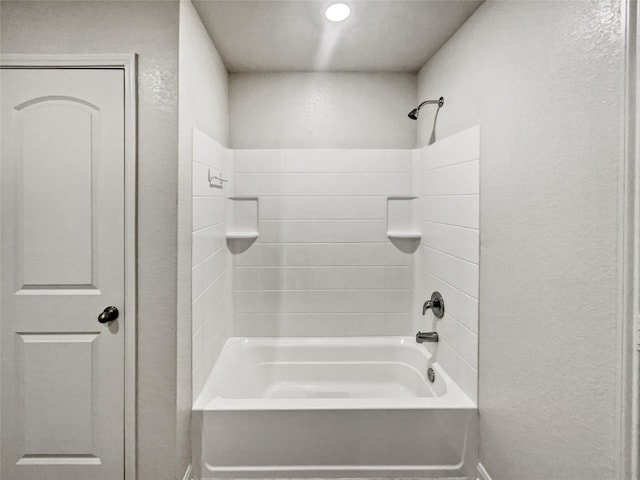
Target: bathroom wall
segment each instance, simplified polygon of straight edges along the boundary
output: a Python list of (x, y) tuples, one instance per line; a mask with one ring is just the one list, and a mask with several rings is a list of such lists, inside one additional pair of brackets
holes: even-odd
[(419, 265), (416, 287), (419, 298), (417, 309), (435, 291), (441, 292), (445, 302), (445, 316), (438, 320), (431, 311), (419, 318), (415, 331), (437, 331), (439, 335), (436, 358), (452, 378), (473, 401), (477, 403), (478, 371), (478, 334), (479, 236), (479, 127), (472, 127), (418, 150), (421, 157), (421, 203), (420, 213), (422, 240), (418, 261)]
[[(480, 124), (481, 202), (479, 402), (481, 431), (480, 458), (493, 480), (589, 480), (614, 479), (617, 459), (618, 333), (620, 318), (618, 311), (619, 186), (622, 169), (624, 38), (621, 20), (621, 1), (485, 2), (419, 73), (420, 97), (443, 95), (446, 101), (437, 118), (436, 137), (442, 138)], [(433, 116), (425, 115), (419, 122), (419, 145), (427, 144), (433, 129)]]
[(229, 174), (229, 152), (225, 150), (228, 140), (228, 75), (223, 63), (190, 0), (182, 0), (180, 5), (179, 60), (179, 89), (178, 228), (177, 367), (177, 434), (181, 448), (179, 469), (181, 478), (188, 464), (190, 439), (189, 435), (191, 407), (201, 388), (205, 371), (210, 369), (221, 342), (228, 334), (233, 317), (231, 309), (231, 275), (224, 246), (224, 192), (217, 188), (210, 188), (207, 182), (207, 167), (216, 167)]
[(407, 73), (282, 73), (264, 74), (235, 73), (230, 75), (230, 146), (238, 149), (335, 148), (384, 149), (411, 148), (415, 147), (416, 125), (405, 117), (417, 102), (416, 75)]
[(240, 245), (234, 256), (235, 335), (275, 336), (280, 335), (320, 336), (361, 335), (410, 335), (412, 323), (410, 310), (413, 278), (413, 250), (409, 251), (390, 242), (386, 234), (387, 196), (411, 196), (413, 189), (411, 178), (412, 160), (411, 150), (313, 150), (236, 150), (235, 155), (235, 196), (259, 197), (259, 239), (249, 247)]
[(137, 434), (138, 480), (175, 478), (185, 472), (177, 465), (184, 464), (185, 458), (176, 459), (185, 448), (178, 445), (176, 430), (176, 341), (177, 177), (176, 160), (178, 152), (178, 26), (179, 6), (177, 1), (150, 2), (134, 1), (4, 2), (0, 4), (1, 49), (3, 54), (14, 53), (138, 53), (138, 190), (137, 195), (138, 293), (137, 318), (138, 340), (138, 405)]

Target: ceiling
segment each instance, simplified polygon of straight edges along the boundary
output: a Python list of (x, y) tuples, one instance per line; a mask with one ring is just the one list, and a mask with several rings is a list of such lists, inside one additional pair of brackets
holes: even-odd
[(483, 0), (338, 0), (350, 5), (352, 12), (348, 19), (339, 23), (329, 22), (323, 12), (333, 1), (305, 0), (193, 0), (195, 7), (230, 72), (358, 71), (363, 72), (416, 72), (451, 36), (481, 4)]

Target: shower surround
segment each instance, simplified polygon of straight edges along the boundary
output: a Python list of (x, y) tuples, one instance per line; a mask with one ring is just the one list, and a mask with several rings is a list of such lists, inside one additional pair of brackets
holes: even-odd
[[(477, 363), (479, 234), (479, 127), (474, 127), (419, 149), (360, 150), (356, 149), (330, 149), (234, 150), (234, 196), (259, 197), (259, 238), (254, 244), (233, 255), (234, 336), (344, 336), (411, 335), (418, 331), (439, 331), (441, 341), (438, 346), (429, 345), (424, 348), (437, 349), (439, 361), (472, 400), (477, 401)], [(408, 200), (401, 230), (418, 232), (422, 240), (388, 238), (390, 202), (398, 199)], [(423, 303), (434, 290), (442, 292), (447, 306), (444, 318), (437, 320), (430, 311), (424, 317), (420, 315)]]
[[(205, 292), (194, 296), (194, 314), (199, 299), (211, 297), (210, 312), (194, 338), (194, 358), (202, 358), (194, 371), (194, 410), (193, 423), (194, 467), (204, 478), (237, 475), (279, 476), (323, 471), (348, 476), (367, 474), (441, 476), (470, 475), (476, 464), (477, 318), (479, 235), (479, 127), (474, 127), (420, 149), (305, 149), (228, 150), (200, 138), (200, 148), (194, 143), (194, 201), (203, 202), (196, 194), (214, 197), (215, 208), (195, 233), (210, 230), (217, 250), (199, 265), (209, 262), (209, 284), (194, 266), (193, 286)], [(287, 454), (298, 448), (311, 453), (337, 436), (344, 426), (360, 431), (373, 420), (365, 412), (374, 410), (386, 427), (378, 429), (401, 438), (407, 423), (426, 422), (420, 432), (449, 425), (434, 436), (414, 437), (415, 445), (432, 445), (428, 459), (422, 450), (393, 449), (371, 437), (370, 448), (386, 454), (373, 457), (335, 447), (319, 457)], [(204, 184), (206, 157), (197, 151), (205, 146), (226, 162), (220, 164), (230, 181), (222, 191)], [(442, 293), (446, 305), (444, 318), (436, 319), (430, 310), (422, 317), (422, 304), (434, 290)], [(235, 210), (238, 198), (257, 203), (257, 221), (237, 218), (252, 209)], [(438, 331), (441, 342), (417, 345), (413, 337), (417, 331)], [(233, 225), (254, 223), (258, 238), (239, 238)], [(267, 425), (281, 440), (276, 444), (258, 441)], [(233, 453), (235, 446), (244, 445), (256, 454), (251, 461)], [(313, 439), (305, 438), (308, 424), (324, 425)], [(231, 281), (232, 306), (225, 306), (224, 297)], [(425, 371), (431, 366), (435, 372), (435, 385), (428, 382)], [(203, 210), (194, 204), (194, 223)], [(216, 439), (221, 431), (227, 440), (221, 445)], [(224, 227), (227, 234), (226, 244), (220, 247)], [(194, 243), (194, 255), (202, 249)]]

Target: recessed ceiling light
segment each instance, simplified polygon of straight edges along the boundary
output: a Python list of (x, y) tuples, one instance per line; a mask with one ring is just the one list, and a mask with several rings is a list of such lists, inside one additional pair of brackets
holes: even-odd
[(340, 22), (344, 20), (349, 17), (351, 11), (349, 6), (343, 3), (334, 3), (327, 8), (325, 12), (326, 18), (334, 22)]

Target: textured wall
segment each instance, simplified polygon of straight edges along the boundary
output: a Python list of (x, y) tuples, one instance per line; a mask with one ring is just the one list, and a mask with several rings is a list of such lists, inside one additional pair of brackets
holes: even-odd
[(286, 73), (282, 74), (230, 74), (230, 145), (234, 148), (250, 149), (269, 148), (413, 148), (415, 144), (416, 124), (407, 118), (407, 113), (416, 105), (416, 78), (415, 74), (397, 73)]
[(409, 335), (411, 331), (411, 305), (413, 252), (406, 252), (390, 242), (386, 234), (387, 196), (410, 196), (412, 188), (411, 175), (412, 159), (410, 150), (237, 150), (235, 154), (235, 194), (242, 196), (259, 196), (259, 238), (257, 242), (234, 255), (235, 334), (272, 336)]
[(177, 100), (178, 50), (178, 1), (154, 2), (139, 1), (119, 2), (99, 1), (43, 2), (1, 2), (2, 53), (138, 53), (138, 252), (138, 404), (138, 452), (139, 480), (176, 478), (176, 288), (177, 160), (178, 104)]
[[(205, 319), (199, 318), (192, 331), (192, 171), (197, 169), (193, 159), (193, 127), (197, 128), (222, 145), (226, 145), (228, 140), (228, 77), (225, 67), (190, 0), (182, 0), (180, 4), (179, 66), (179, 131), (178, 196), (178, 254), (177, 394), (178, 416), (177, 420), (178, 442), (180, 450), (178, 468), (183, 474), (190, 457), (190, 439), (189, 434), (192, 399), (192, 357), (194, 370), (204, 357), (203, 326)], [(195, 242), (200, 246), (202, 238), (208, 238), (207, 248), (218, 245), (224, 230), (224, 212), (221, 218), (208, 219), (219, 226), (215, 230), (211, 228), (193, 234)], [(206, 248), (193, 257), (201, 262), (213, 252)], [(221, 157), (214, 155), (206, 160), (221, 168), (223, 162)], [(224, 149), (213, 148), (214, 152), (224, 156)], [(199, 333), (197, 343), (191, 336)], [(212, 192), (220, 196), (220, 191), (216, 189)], [(210, 190), (203, 190), (208, 195)], [(201, 181), (201, 177), (193, 179)], [(231, 314), (227, 320), (231, 322)]]
[[(614, 478), (618, 365), (617, 265), (619, 176), (622, 157), (623, 41), (620, 2), (485, 2), (469, 20), (426, 65), (419, 74), (420, 97), (444, 95), (446, 102), (437, 119), (437, 138), (480, 124), (481, 204), (479, 403), (481, 418), (481, 460), (494, 480), (598, 480)], [(419, 122), (419, 144), (426, 144), (432, 132), (433, 115), (424, 115)]]

